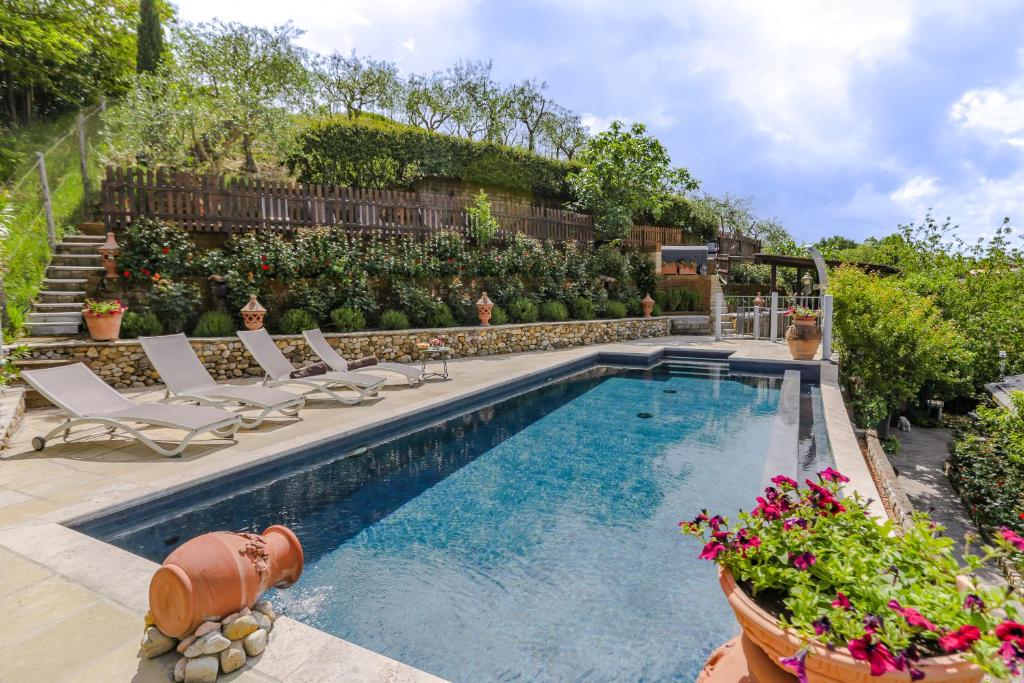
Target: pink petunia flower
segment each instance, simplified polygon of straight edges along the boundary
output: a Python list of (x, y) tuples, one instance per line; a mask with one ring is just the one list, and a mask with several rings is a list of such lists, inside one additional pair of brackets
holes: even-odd
[(995, 634), (998, 639), (1002, 641), (1011, 641), (1019, 645), (1024, 646), (1024, 625), (1015, 621), (1010, 620), (1006, 620), (998, 625), (995, 630)]
[(816, 563), (816, 558), (811, 552), (802, 552), (800, 553), (790, 553), (789, 558), (794, 567), (800, 570), (807, 570)]
[(1003, 539), (1015, 547), (1018, 551), (1024, 551), (1024, 537), (1022, 537), (1008, 528), (1003, 527), (998, 531)]
[(896, 663), (893, 656), (883, 643), (874, 641), (874, 633), (866, 633), (860, 638), (849, 641), (847, 645), (851, 655), (855, 659), (869, 662), (871, 676), (880, 676), (890, 671), (896, 670)]
[(807, 656), (807, 649), (801, 649), (792, 656), (788, 657), (780, 658), (780, 663), (786, 668), (794, 672), (797, 677), (798, 683), (807, 683), (807, 678), (805, 661)]
[(818, 471), (818, 476), (825, 481), (845, 483), (849, 482), (849, 478), (830, 467), (827, 468), (819, 472)]
[(915, 609), (902, 607), (899, 602), (894, 599), (889, 601), (888, 607), (894, 611), (902, 615), (910, 626), (922, 628), (932, 631), (937, 631), (937, 627), (922, 615)]
[(795, 480), (787, 476), (783, 475), (778, 475), (771, 478), (771, 482), (776, 485), (782, 487), (797, 488), (798, 484)]
[(945, 653), (954, 653), (963, 651), (970, 648), (975, 641), (979, 640), (981, 635), (979, 629), (972, 625), (964, 625), (955, 631), (948, 632), (939, 638), (939, 644)]
[(831, 607), (848, 611), (852, 610), (852, 606), (847, 596), (843, 593), (837, 591), (837, 598), (831, 603)]
[(716, 540), (712, 540), (706, 544), (699, 555), (699, 559), (704, 559), (713, 561), (717, 559), (718, 555), (727, 550), (726, 546)]
[(783, 524), (783, 528), (786, 532), (798, 527), (802, 529), (806, 529), (808, 525), (807, 520), (797, 517), (786, 518)]

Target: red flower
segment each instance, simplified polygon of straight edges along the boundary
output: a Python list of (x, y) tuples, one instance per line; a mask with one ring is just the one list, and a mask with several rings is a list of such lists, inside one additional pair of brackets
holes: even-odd
[(762, 516), (767, 520), (776, 520), (781, 518), (782, 514), (781, 508), (777, 505), (770, 503), (761, 496), (757, 497), (758, 505), (752, 513), (753, 517)]
[(869, 662), (871, 676), (880, 676), (897, 668), (893, 656), (882, 642), (874, 643), (873, 633), (866, 633), (862, 638), (849, 641), (847, 645), (851, 655), (855, 659)]
[(995, 634), (998, 639), (1002, 641), (1012, 641), (1019, 645), (1024, 645), (1024, 624), (1009, 620), (1007, 620), (997, 626), (995, 630)]
[(785, 487), (796, 488), (798, 485), (795, 480), (784, 475), (778, 475), (771, 478), (771, 482), (776, 485), (781, 487)]
[(845, 508), (833, 494), (827, 489), (809, 480), (804, 481), (811, 490), (809, 500), (818, 508), (822, 510), (837, 514), (845, 511)]
[(803, 552), (801, 553), (790, 553), (789, 558), (794, 567), (802, 571), (808, 569), (816, 563), (816, 558), (811, 552)]
[(162, 248), (162, 253), (164, 254), (168, 254), (170, 250), (169, 248), (165, 246), (165, 247)]
[(901, 606), (899, 602), (894, 599), (889, 601), (888, 605), (890, 609), (902, 615), (910, 626), (924, 628), (930, 631), (937, 631), (937, 627), (916, 610), (912, 608), (905, 608)]
[(851, 603), (848, 598), (845, 594), (841, 592), (837, 592), (837, 597), (831, 604), (832, 608), (842, 609), (848, 611), (852, 609)]
[(1018, 518), (1024, 520), (1024, 512), (1023, 512), (1018, 515)]
[(724, 552), (728, 549), (723, 544), (716, 540), (712, 540), (704, 546), (703, 550), (699, 555), (699, 559), (705, 559), (714, 561), (720, 553)]
[(818, 471), (818, 476), (825, 481), (846, 483), (844, 482), (849, 482), (849, 478), (830, 467), (827, 468), (819, 472)]
[(944, 635), (939, 638), (939, 644), (945, 653), (953, 653), (960, 652), (969, 648), (975, 641), (979, 640), (981, 634), (978, 628), (972, 625), (964, 625), (955, 631), (950, 632)]
[(151, 273), (147, 269), (143, 268), (141, 271), (143, 275), (148, 277)]
[(161, 276), (159, 273), (155, 273), (152, 279), (157, 282), (159, 282), (161, 278)]
[(128, 270), (124, 270), (123, 273), (123, 277), (128, 278), (132, 277), (131, 276), (131, 272)]
[(1022, 537), (1006, 527), (1002, 527), (999, 532), (1003, 539), (1014, 546), (1018, 551), (1024, 551), (1024, 537)]
[(268, 264), (264, 263), (260, 266), (263, 271), (267, 271), (270, 270), (270, 266)]

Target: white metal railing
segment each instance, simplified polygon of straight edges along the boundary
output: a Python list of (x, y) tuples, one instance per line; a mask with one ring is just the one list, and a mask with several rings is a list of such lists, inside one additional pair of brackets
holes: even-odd
[(712, 305), (713, 328), (715, 339), (732, 338), (746, 338), (776, 342), (782, 342), (789, 322), (786, 312), (791, 307), (801, 307), (821, 311), (816, 323), (822, 329), (822, 359), (829, 360), (831, 353), (832, 329), (832, 297), (815, 295), (779, 296), (776, 292), (766, 296), (725, 296), (716, 292)]

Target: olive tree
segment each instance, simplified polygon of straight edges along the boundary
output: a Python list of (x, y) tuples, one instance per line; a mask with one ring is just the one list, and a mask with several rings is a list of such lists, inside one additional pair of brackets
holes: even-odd
[(404, 110), (409, 123), (420, 126), (431, 132), (437, 132), (454, 119), (456, 108), (456, 99), (454, 90), (450, 87), (450, 80), (444, 73), (435, 73), (428, 76), (414, 74), (407, 80), (404, 97)]
[(332, 115), (342, 107), (349, 118), (356, 119), (365, 110), (387, 110), (393, 107), (401, 92), (402, 86), (397, 67), (393, 62), (359, 57), (354, 50), (348, 55), (337, 52), (315, 60), (312, 73), (318, 96)]

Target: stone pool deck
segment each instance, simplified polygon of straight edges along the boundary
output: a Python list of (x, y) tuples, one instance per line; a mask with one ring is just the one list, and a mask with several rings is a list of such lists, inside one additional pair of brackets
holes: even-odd
[[(0, 632), (0, 681), (166, 681), (174, 659), (169, 655), (153, 660), (138, 659), (148, 583), (156, 564), (62, 526), (68, 522), (111, 507), (145, 500), (337, 437), (346, 432), (385, 423), (404, 415), (458, 400), (530, 375), (542, 375), (598, 352), (653, 354), (663, 347), (731, 352), (734, 360), (791, 362), (785, 344), (746, 340), (715, 341), (698, 337), (663, 337), (553, 351), (450, 360), (451, 379), (412, 388), (390, 382), (381, 399), (350, 407), (311, 400), (302, 419), (266, 423), (259, 429), (240, 432), (236, 443), (199, 438), (180, 459), (162, 458), (137, 443), (103, 438), (71, 444), (56, 443), (37, 453), (31, 449), (30, 439), (60, 423), (53, 409), (29, 411), (7, 450), (0, 451), (0, 594), (4, 601), (4, 627)], [(277, 621), (268, 646), (255, 664), (217, 680), (275, 681), (438, 681), (436, 677), (284, 617)], [(867, 497), (879, 498), (850, 424), (835, 379), (835, 365), (821, 365), (821, 384), (826, 423), (838, 468), (852, 477), (851, 486)], [(163, 392), (149, 389), (131, 393), (141, 401), (157, 401)]]

